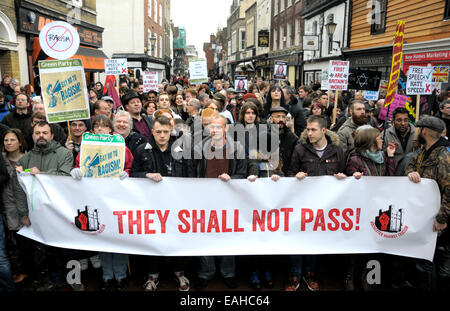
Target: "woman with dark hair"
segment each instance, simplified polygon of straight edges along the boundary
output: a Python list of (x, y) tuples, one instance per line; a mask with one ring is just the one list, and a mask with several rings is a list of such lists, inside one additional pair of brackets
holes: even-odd
[(289, 111), (290, 111), (289, 107), (286, 103), (285, 99), (284, 94), (281, 87), (277, 85), (273, 85), (270, 89), (267, 95), (267, 101), (265, 107), (264, 112), (262, 117), (266, 119), (268, 118), (270, 113), (270, 109), (276, 107), (280, 106), (284, 108)]
[(94, 88), (97, 93), (99, 98), (101, 98), (103, 93), (104, 87), (102, 83), (100, 82), (96, 82)]
[(33, 260), (34, 256), (33, 251), (36, 244), (31, 240), (16, 233), (24, 226), (30, 226), (30, 221), (28, 217), (28, 208), (26, 195), (19, 183), (15, 167), (18, 160), (24, 155), (26, 148), (26, 142), (21, 131), (14, 128), (6, 131), (3, 140), (3, 161), (9, 176), (9, 180), (4, 186), (2, 192), (3, 213), (6, 223), (5, 231), (9, 231), (10, 240), (15, 242), (13, 247), (9, 249), (11, 251), (13, 264), (12, 268), (14, 275), (14, 281), (17, 285), (35, 273), (35, 265)]

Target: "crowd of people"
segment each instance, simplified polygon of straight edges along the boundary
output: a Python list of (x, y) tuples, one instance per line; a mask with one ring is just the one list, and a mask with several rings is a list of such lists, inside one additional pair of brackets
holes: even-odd
[[(80, 168), (80, 151), (83, 134), (88, 131), (95, 134), (119, 134), (124, 137), (126, 146), (125, 167), (119, 178), (146, 178), (158, 183), (166, 177), (217, 178), (225, 182), (231, 179), (246, 179), (252, 183), (258, 178), (270, 178), (274, 183), (284, 177), (294, 177), (300, 180), (313, 176), (332, 175), (339, 179), (352, 178), (359, 179), (363, 176), (407, 176), (413, 183), (420, 183), (421, 178), (432, 178), (438, 183), (441, 196), (441, 207), (430, 230), (439, 232), (435, 258), (433, 262), (391, 255), (384, 257), (384, 264), (394, 272), (390, 285), (392, 289), (413, 288), (424, 290), (448, 290), (450, 277), (450, 241), (447, 226), (450, 209), (450, 145), (448, 139), (450, 104), (448, 90), (442, 92), (422, 114), (416, 124), (406, 108), (396, 108), (390, 120), (383, 120), (380, 113), (384, 105), (384, 94), (376, 101), (366, 101), (360, 92), (349, 91), (336, 98), (334, 92), (320, 91), (320, 84), (294, 87), (286, 80), (266, 80), (260, 77), (249, 80), (247, 92), (236, 92), (229, 79), (212, 78), (206, 83), (190, 85), (188, 80), (175, 77), (158, 85), (158, 89), (144, 93), (143, 81), (127, 76), (120, 76), (118, 89), (119, 103), (101, 82), (93, 83), (88, 90), (91, 113), (91, 119), (47, 124), (42, 98), (36, 95), (31, 85), (21, 87), (17, 79), (4, 75), (0, 88), (0, 146), (3, 152), (0, 162), (0, 182), (2, 189), (0, 232), (0, 290), (12, 290), (22, 288), (21, 284), (34, 284), (36, 290), (53, 290), (67, 286), (65, 268), (68, 259), (80, 260), (82, 270), (88, 269), (89, 261), (94, 268), (102, 269), (102, 291), (124, 291), (127, 285), (129, 256), (125, 254), (69, 250), (37, 243), (17, 233), (23, 226), (31, 226), (26, 196), (18, 181), (17, 172), (71, 176), (75, 182), (83, 177)], [(230, 288), (237, 288), (235, 256), (201, 256), (188, 259), (197, 261), (199, 269), (188, 274), (195, 275), (195, 284), (185, 275), (187, 257), (171, 257), (170, 262), (179, 291), (204, 290), (216, 273), (216, 260), (224, 284)], [(287, 291), (298, 291), (302, 280), (310, 291), (320, 290), (316, 255), (290, 255), (289, 279), (283, 288)], [(253, 268), (247, 277), (253, 290), (274, 287), (273, 256), (255, 256)], [(167, 261), (165, 257), (145, 256), (142, 286), (145, 291), (158, 290), (161, 268)], [(342, 280), (346, 290), (356, 290), (355, 282), (364, 272), (359, 263), (367, 256), (354, 254), (346, 256)], [(84, 290), (83, 283), (70, 285), (75, 290)], [(244, 135), (238, 135), (230, 129), (244, 128)], [(275, 145), (262, 143), (261, 138), (271, 142), (275, 136)], [(46, 278), (42, 278), (42, 269), (48, 272)], [(268, 144), (271, 150), (262, 150)]]

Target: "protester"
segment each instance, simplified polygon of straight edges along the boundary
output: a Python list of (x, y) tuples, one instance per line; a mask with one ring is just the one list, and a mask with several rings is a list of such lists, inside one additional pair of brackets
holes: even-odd
[[(218, 178), (226, 183), (231, 179), (242, 179), (247, 177), (247, 161), (245, 157), (245, 152), (242, 145), (233, 141), (233, 138), (227, 136), (227, 119), (223, 116), (219, 114), (211, 117), (211, 120), (208, 126), (210, 136), (201, 143), (194, 147), (195, 155), (191, 165), (193, 166), (192, 171), (195, 177), (204, 178)], [(209, 280), (214, 276), (216, 268), (215, 264), (215, 260), (213, 256), (202, 256), (200, 259), (200, 269), (198, 273), (198, 280), (196, 286), (197, 290), (205, 290)], [(237, 288), (235, 277), (235, 256), (219, 256), (221, 268), (220, 269), (224, 284), (230, 288)], [(207, 155), (202, 151), (206, 149)]]
[[(44, 174), (64, 176), (69, 176), (71, 168), (73, 164), (73, 156), (71, 152), (52, 139), (54, 136), (49, 124), (45, 121), (40, 121), (33, 126), (33, 136), (34, 146), (31, 152), (28, 152), (17, 161), (16, 171), (22, 172), (28, 169), (31, 175)], [(65, 266), (68, 255), (68, 251), (64, 249), (49, 246), (45, 246), (48, 263), (48, 269), (50, 273), (50, 278), (42, 282), (38, 290), (51, 290), (61, 288), (67, 286), (65, 275)]]
[(137, 156), (136, 151), (139, 146), (147, 142), (147, 139), (142, 135), (136, 132), (131, 131), (133, 123), (131, 116), (127, 111), (118, 111), (115, 116), (113, 123), (113, 128), (115, 132), (119, 134), (125, 139), (125, 143), (127, 147), (130, 151), (135, 158)]
[[(105, 252), (100, 252), (101, 264), (103, 272), (101, 290), (102, 291), (111, 291), (113, 288), (115, 279), (115, 287), (117, 291), (124, 291), (127, 283), (127, 268), (128, 258), (126, 254), (111, 253)], [(106, 116), (101, 114), (96, 116), (92, 120), (92, 128), (91, 132), (94, 134), (100, 134), (109, 135), (113, 134), (113, 126), (111, 120)], [(120, 179), (123, 180), (129, 176), (129, 172), (132, 166), (133, 156), (128, 148), (125, 146), (125, 158), (124, 171), (121, 172)], [(76, 159), (74, 167), (70, 172), (70, 175), (76, 180), (81, 180), (82, 176), (80, 168), (80, 152)]]
[[(4, 220), (0, 219), (0, 292), (7, 291), (14, 291), (15, 287), (11, 270), (11, 264), (7, 254), (6, 245), (5, 231), (3, 221)], [(3, 188), (10, 178), (4, 162), (4, 158), (2, 156), (0, 159), (0, 187)], [(5, 214), (2, 210), (0, 214)]]
[(395, 155), (394, 155), (396, 163), (400, 163), (404, 156), (409, 153), (413, 151), (413, 142), (415, 129), (414, 125), (409, 123), (409, 112), (404, 108), (397, 108), (393, 113), (393, 126), (382, 132), (381, 136), (385, 143), (394, 143), (396, 146)]
[[(289, 169), (288, 176), (294, 176), (301, 181), (308, 176), (314, 176), (333, 175), (338, 179), (343, 179), (346, 177), (345, 173), (345, 159), (344, 154), (339, 144), (339, 137), (333, 132), (327, 130), (327, 121), (325, 117), (316, 115), (311, 115), (307, 121), (307, 128), (301, 135), (301, 144), (297, 145), (292, 155), (291, 163)], [(316, 276), (316, 268), (317, 256), (313, 255), (304, 256), (298, 255), (291, 255), (291, 276), (285, 289), (287, 291), (294, 291), (298, 290), (302, 276), (302, 270), (303, 258), (305, 259), (306, 271), (302, 277), (309, 290), (314, 291), (319, 290), (319, 286)]]
[(13, 97), (13, 101), (15, 108), (11, 113), (5, 116), (1, 122), (10, 128), (15, 128), (20, 129), (24, 136), (26, 138), (32, 135), (31, 120), (31, 111), (28, 111), (28, 97), (24, 94), (19, 94)]
[(346, 154), (352, 151), (354, 148), (353, 132), (358, 128), (356, 127), (366, 124), (367, 118), (365, 112), (365, 106), (363, 102), (355, 100), (350, 105), (348, 108), (351, 117), (340, 127), (337, 133), (340, 139), (340, 146)]
[(128, 111), (132, 117), (133, 121), (133, 125), (132, 130), (137, 132), (148, 139), (149, 138), (152, 126), (152, 120), (146, 115), (142, 113), (142, 103), (138, 94), (134, 90), (130, 90), (129, 92), (125, 94), (122, 103), (126, 111)]
[[(449, 138), (450, 138), (449, 132), (450, 130), (450, 100), (448, 99), (446, 100), (444, 100), (439, 106), (440, 113), (439, 118), (443, 120), (445, 122), (446, 128), (446, 137)], [(0, 98), (0, 102), (1, 104), (1, 100)]]
[[(149, 141), (147, 144), (139, 146), (136, 153), (138, 155), (133, 162), (131, 173), (131, 177), (147, 178), (155, 182), (160, 182), (165, 177), (192, 177), (189, 171), (188, 159), (182, 159), (182, 156), (177, 156), (171, 153), (173, 143), (175, 139), (171, 135), (173, 126), (169, 119), (164, 116), (157, 116), (155, 121)], [(146, 291), (156, 291), (159, 283), (159, 275), (162, 258), (153, 256), (149, 258), (148, 279), (144, 286)], [(184, 257), (173, 257), (174, 274), (180, 291), (189, 291), (190, 287), (190, 283), (184, 274)]]
[(14, 274), (14, 283), (21, 284), (25, 279), (35, 276), (35, 267), (33, 259), (34, 254), (33, 251), (35, 245), (33, 241), (16, 233), (24, 226), (30, 226), (30, 221), (28, 217), (28, 208), (26, 195), (19, 184), (15, 167), (17, 162), (24, 154), (26, 147), (26, 142), (20, 130), (16, 129), (10, 129), (4, 134), (3, 161), (9, 176), (9, 180), (3, 186), (2, 196), (3, 210), (3, 214), (5, 217), (5, 231), (9, 232), (10, 239), (15, 240), (15, 252), (9, 248), (9, 253), (18, 255), (11, 255), (12, 263), (12, 270)]
[(423, 177), (435, 180), (438, 184), (441, 195), (441, 204), (440, 209), (434, 220), (433, 231), (438, 232), (438, 244), (442, 245), (439, 251), (440, 260), (436, 263), (420, 259), (415, 260), (418, 277), (417, 287), (421, 290), (428, 291), (434, 291), (438, 288), (445, 293), (450, 287), (450, 248), (448, 232), (443, 232), (447, 228), (450, 211), (449, 197), (450, 189), (450, 143), (440, 135), (445, 130), (445, 123), (441, 120), (435, 117), (429, 116), (425, 116), (416, 123), (416, 127), (419, 128), (419, 143), (421, 144), (420, 153), (414, 157), (407, 167), (405, 173), (412, 182), (416, 183), (420, 183)]

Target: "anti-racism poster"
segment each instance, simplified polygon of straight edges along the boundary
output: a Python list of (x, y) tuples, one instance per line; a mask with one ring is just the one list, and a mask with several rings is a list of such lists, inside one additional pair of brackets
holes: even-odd
[(330, 60), (329, 64), (329, 68), (328, 81), (329, 90), (347, 90), (348, 86), (349, 68), (349, 61), (334, 60)]
[(125, 149), (125, 143), (124, 138), (120, 135), (109, 135), (85, 133), (82, 139), (80, 155), (80, 168), (83, 177), (103, 178), (108, 177), (119, 177), (124, 169)]
[(90, 110), (84, 68), (80, 59), (70, 59), (68, 60), (59, 60), (39, 61), (39, 69), (42, 95), (46, 116), (49, 123), (55, 123), (73, 120), (90, 119)]
[[(167, 256), (264, 255), (384, 253), (432, 260), (436, 245), (437, 233), (432, 231), (434, 219), (440, 208), (440, 194), (436, 181), (424, 178), (417, 184), (412, 182), (406, 177), (363, 177), (359, 180), (350, 177), (339, 181), (333, 176), (308, 177), (301, 181), (294, 178), (283, 177), (275, 183), (268, 178), (261, 178), (252, 183), (246, 180), (231, 180), (225, 183), (218, 179), (176, 178), (164, 177), (162, 182), (154, 183), (145, 178), (130, 178), (123, 180), (112, 178), (85, 178), (76, 182), (70, 177), (40, 174), (33, 176), (28, 173), (20, 173), (19, 179), (28, 197), (31, 226), (22, 228), (19, 234), (48, 245), (66, 248), (116, 253)], [(323, 189), (327, 189), (327, 195), (323, 195)]]
[(283, 61), (275, 61), (274, 64), (274, 79), (279, 80), (285, 80), (287, 75), (287, 62)]
[(208, 82), (208, 78), (207, 65), (206, 60), (199, 59), (195, 60), (193, 59), (189, 61), (189, 65), (190, 83), (194, 84), (205, 83), (203, 82)]
[(245, 75), (236, 75), (235, 78), (235, 91), (238, 92), (246, 92), (248, 89), (248, 77)]
[(158, 91), (158, 72), (154, 71), (144, 71), (143, 76), (143, 91), (146, 93), (153, 90), (154, 91)]

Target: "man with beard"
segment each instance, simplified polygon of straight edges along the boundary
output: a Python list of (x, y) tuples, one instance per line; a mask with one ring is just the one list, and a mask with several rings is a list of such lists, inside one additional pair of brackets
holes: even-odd
[[(30, 172), (31, 175), (44, 174), (64, 176), (69, 176), (73, 165), (73, 156), (72, 152), (53, 140), (54, 135), (50, 126), (46, 121), (39, 121), (33, 127), (32, 135), (34, 143), (33, 149), (25, 154), (17, 163), (17, 171), (22, 172), (26, 170)], [(45, 246), (45, 251), (47, 255), (48, 265), (50, 276), (48, 283), (42, 284), (38, 290), (51, 290), (60, 287), (67, 286), (66, 281), (65, 264), (69, 257), (66, 250), (60, 248)]]
[(404, 108), (396, 108), (393, 114), (393, 126), (382, 132), (381, 136), (384, 140), (386, 145), (391, 142), (397, 145), (397, 147), (394, 155), (396, 163), (400, 163), (404, 156), (409, 153), (413, 151), (413, 142), (415, 127), (409, 123), (409, 115), (408, 111)]
[[(441, 136), (445, 128), (444, 122), (437, 117), (425, 116), (416, 123), (416, 127), (420, 128), (418, 140), (422, 146), (419, 152), (411, 161), (406, 168), (405, 173), (412, 182), (420, 183), (422, 178), (434, 179), (437, 183), (441, 194), (441, 204), (440, 209), (434, 220), (433, 231), (438, 232), (438, 241), (437, 239), (438, 250), (434, 261), (430, 261), (415, 259), (418, 276), (418, 289), (436, 291), (436, 285), (441, 292), (448, 292), (450, 284), (450, 239), (448, 229), (446, 229), (450, 213), (450, 145), (448, 141)], [(437, 271), (438, 283), (435, 283)]]
[(355, 100), (349, 104), (348, 110), (351, 116), (339, 129), (337, 133), (339, 136), (340, 142), (340, 146), (346, 155), (354, 148), (354, 142), (352, 134), (358, 127), (366, 124), (367, 120), (364, 102), (357, 100)]
[(269, 119), (271, 124), (277, 124), (279, 127), (279, 138), (280, 156), (282, 163), (282, 170), (286, 177), (288, 173), (291, 162), (291, 157), (295, 147), (298, 142), (298, 138), (286, 125), (286, 120), (288, 112), (285, 108), (279, 106), (271, 109), (270, 112), (270, 117)]

